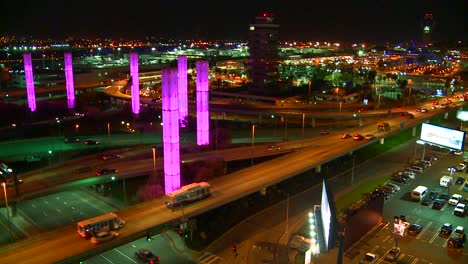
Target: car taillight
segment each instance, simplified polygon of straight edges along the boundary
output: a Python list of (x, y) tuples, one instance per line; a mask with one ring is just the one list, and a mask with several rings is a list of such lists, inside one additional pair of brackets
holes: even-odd
[(154, 261), (152, 260), (149, 261), (150, 264), (154, 264)]

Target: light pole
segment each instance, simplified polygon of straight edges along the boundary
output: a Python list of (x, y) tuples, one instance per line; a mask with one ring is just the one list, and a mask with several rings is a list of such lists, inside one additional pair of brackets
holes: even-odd
[(255, 126), (256, 125), (252, 124), (252, 132), (251, 147), (251, 166), (253, 166), (253, 154), (254, 148), (255, 132)]
[(302, 150), (304, 146), (305, 130), (305, 113), (303, 113), (302, 116)]

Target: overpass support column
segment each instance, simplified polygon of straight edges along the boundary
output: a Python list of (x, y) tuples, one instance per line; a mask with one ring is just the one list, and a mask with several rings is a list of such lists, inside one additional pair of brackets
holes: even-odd
[(225, 120), (226, 116), (226, 113), (224, 112), (222, 112), (222, 120)]
[(316, 172), (319, 173), (321, 172), (321, 165), (318, 165), (315, 169)]
[(447, 112), (445, 113), (444, 114), (444, 119), (448, 119), (448, 112)]
[(360, 116), (358, 120), (359, 124), (358, 123), (359, 127), (362, 127), (363, 125), (363, 120)]
[(381, 138), (380, 140), (380, 144), (384, 144), (385, 138)]
[(413, 127), (412, 130), (412, 135), (413, 137), (416, 136), (416, 127)]
[(316, 126), (315, 121), (315, 117), (312, 117), (311, 120), (311, 124), (312, 128), (315, 128)]

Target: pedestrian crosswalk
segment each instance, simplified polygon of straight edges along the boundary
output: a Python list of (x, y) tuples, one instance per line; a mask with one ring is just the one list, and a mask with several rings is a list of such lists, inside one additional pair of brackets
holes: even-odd
[(197, 264), (218, 264), (225, 263), (224, 259), (209, 252), (203, 252), (197, 259)]

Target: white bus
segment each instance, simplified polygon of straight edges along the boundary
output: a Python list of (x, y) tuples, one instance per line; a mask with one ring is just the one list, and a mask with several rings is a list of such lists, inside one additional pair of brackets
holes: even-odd
[(210, 185), (206, 182), (200, 182), (198, 183), (194, 183), (183, 186), (181, 188), (166, 195), (166, 201), (165, 203), (167, 207), (176, 207), (188, 203), (203, 199), (211, 195), (210, 189)]
[(78, 222), (77, 223), (77, 233), (84, 238), (90, 238), (96, 234), (103, 231), (110, 231), (118, 229), (122, 227), (126, 222), (123, 220), (114, 213), (108, 213), (103, 215), (102, 215)]

